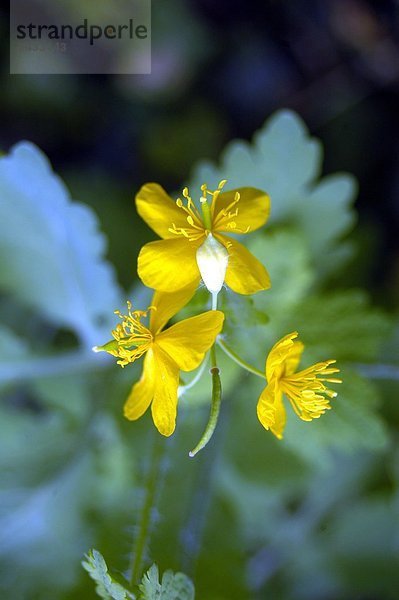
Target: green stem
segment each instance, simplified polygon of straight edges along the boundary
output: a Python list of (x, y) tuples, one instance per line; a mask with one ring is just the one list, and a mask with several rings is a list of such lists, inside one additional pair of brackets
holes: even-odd
[(138, 585), (142, 575), (144, 556), (150, 539), (153, 511), (154, 506), (156, 502), (162, 479), (160, 470), (164, 446), (164, 440), (156, 433), (151, 456), (151, 460), (145, 486), (145, 495), (138, 526), (138, 533), (134, 543), (132, 556), (130, 581), (131, 585)]
[(203, 218), (203, 222), (206, 230), (211, 231), (212, 229), (212, 219), (211, 214), (210, 207), (205, 196), (200, 199)]
[(225, 342), (218, 338), (217, 343), (224, 352), (229, 357), (240, 366), (249, 372), (254, 374), (264, 379), (265, 379), (265, 373), (254, 367), (245, 361), (234, 352)]
[(217, 304), (218, 296), (218, 292), (213, 292), (211, 293), (212, 299), (212, 310), (217, 310)]

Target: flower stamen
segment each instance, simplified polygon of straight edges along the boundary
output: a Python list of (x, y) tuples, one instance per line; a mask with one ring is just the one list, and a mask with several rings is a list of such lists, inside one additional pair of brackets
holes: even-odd
[(192, 200), (189, 194), (188, 187), (184, 188), (182, 193), (186, 201), (186, 207), (180, 197), (176, 201), (176, 205), (186, 213), (186, 219), (189, 227), (177, 227), (174, 222), (171, 227), (167, 230), (174, 235), (183, 236), (190, 241), (196, 241), (204, 235), (204, 229), (201, 217), (199, 212)]
[(238, 191), (235, 194), (234, 199), (228, 206), (221, 210), (216, 219), (214, 223), (214, 228), (216, 229), (220, 226), (223, 221), (227, 219), (228, 220), (227, 224), (222, 224), (229, 229), (234, 230), (235, 233), (245, 234), (250, 231), (250, 226), (248, 226), (244, 229), (238, 228), (235, 219), (239, 213), (239, 209), (238, 204), (241, 197)]
[(114, 312), (121, 318), (122, 322), (117, 324), (115, 329), (112, 331), (112, 335), (117, 344), (114, 350), (109, 352), (120, 359), (116, 362), (123, 367), (139, 358), (147, 351), (153, 340), (152, 334), (148, 328), (141, 323), (141, 318), (146, 317), (149, 311), (155, 307), (149, 307), (146, 311), (136, 310), (132, 310), (132, 303), (129, 301), (127, 302), (128, 312), (127, 316), (123, 314), (118, 310)]
[(295, 412), (302, 420), (309, 421), (315, 418), (319, 418), (325, 411), (330, 409), (329, 398), (335, 398), (337, 393), (325, 386), (323, 382), (334, 383), (341, 383), (341, 380), (336, 378), (325, 378), (319, 376), (325, 374), (327, 375), (339, 372), (338, 368), (330, 368), (328, 367), (336, 361), (331, 360), (319, 363), (289, 376), (281, 377), (281, 388), (289, 400)]

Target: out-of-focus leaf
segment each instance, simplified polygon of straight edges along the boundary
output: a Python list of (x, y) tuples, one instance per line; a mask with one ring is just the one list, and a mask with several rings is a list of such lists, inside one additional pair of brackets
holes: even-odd
[(322, 152), (320, 143), (311, 137), (303, 121), (294, 112), (283, 110), (273, 115), (263, 128), (255, 134), (252, 145), (242, 141), (234, 141), (229, 144), (222, 155), (220, 167), (208, 162), (200, 163), (195, 170), (191, 182), (193, 194), (195, 189), (199, 190), (202, 183), (206, 182), (211, 190), (216, 188), (220, 180), (227, 179), (229, 189), (245, 186), (253, 186), (267, 191), (271, 195), (272, 207), (269, 225), (280, 223), (292, 223), (298, 225), (302, 230), (312, 253), (312, 261), (322, 275), (338, 268), (350, 251), (349, 246), (341, 242), (337, 248), (337, 243), (353, 224), (354, 218), (351, 206), (356, 189), (356, 185), (352, 176), (345, 174), (336, 174), (319, 181)]
[[(48, 600), (61, 590), (74, 585), (79, 569), (79, 557), (85, 552), (93, 536), (90, 514), (99, 522), (103, 518), (111, 524), (113, 518), (119, 525), (127, 511), (127, 503), (131, 503), (129, 491), (132, 485), (132, 456), (123, 442), (112, 418), (100, 415), (92, 415), (86, 424), (76, 428), (60, 414), (52, 414), (45, 411), (35, 414), (20, 410), (1, 408), (0, 417), (0, 570), (5, 573), (1, 580), (6, 589), (13, 589), (16, 598), (39, 597)], [(82, 400), (87, 406), (87, 387), (75, 387)], [(24, 569), (24, 578), (18, 577), (19, 569)]]
[(82, 561), (82, 565), (96, 583), (96, 593), (104, 600), (134, 600), (135, 596), (128, 590), (113, 579), (109, 573), (107, 565), (101, 553), (94, 549), (89, 551), (86, 556), (86, 560)]
[(4, 385), (4, 378), (1, 377), (2, 371), (6, 372), (6, 363), (12, 361), (17, 361), (26, 357), (29, 351), (26, 342), (15, 334), (11, 329), (4, 325), (0, 325), (0, 363), (3, 363), (3, 370), (0, 365), (0, 386)]
[(310, 288), (315, 282), (315, 275), (311, 265), (311, 255), (302, 234), (295, 229), (289, 230), (280, 229), (270, 234), (266, 233), (260, 234), (249, 240), (249, 246), (251, 250), (268, 269), (272, 284), (271, 289), (258, 293), (253, 297), (255, 306), (258, 310), (264, 310), (269, 314), (271, 322), (282, 314), (291, 312), (296, 304), (308, 295)]
[(296, 314), (296, 304), (306, 297), (314, 280), (308, 251), (302, 237), (298, 232), (282, 230), (274, 232), (270, 235), (257, 234), (250, 242), (249, 246), (251, 250), (268, 268), (273, 286), (268, 290), (260, 292), (249, 298), (238, 296), (228, 290), (222, 292), (222, 309), (226, 314), (224, 333), (235, 346), (240, 355), (256, 361), (263, 367), (267, 349), (272, 345), (281, 319), (287, 315)]
[(311, 422), (304, 422), (297, 418), (287, 403), (288, 420), (283, 442), (305, 459), (312, 463), (318, 463), (322, 466), (327, 464), (331, 459), (332, 451), (343, 450), (349, 453), (361, 448), (376, 451), (382, 451), (389, 440), (387, 428), (383, 420), (376, 410), (378, 403), (378, 394), (373, 384), (350, 370), (343, 369), (340, 374), (343, 384), (333, 386), (338, 392), (338, 396), (331, 401), (331, 410), (318, 419)]
[(175, 573), (169, 570), (163, 573), (161, 584), (159, 581), (159, 573), (157, 565), (153, 564), (144, 576), (142, 582), (139, 587), (141, 592), (140, 600), (194, 600), (194, 587), (190, 579), (184, 574), (179, 572)]
[(90, 395), (90, 389), (93, 384), (89, 377), (78, 373), (72, 377), (69, 375), (60, 375), (53, 377), (41, 378), (32, 382), (32, 390), (39, 397), (42, 404), (46, 409), (56, 410), (62, 412), (65, 416), (75, 419), (77, 423), (83, 422), (88, 416), (93, 407), (89, 401)]
[(98, 223), (94, 214), (88, 207), (72, 201), (62, 181), (53, 173), (46, 157), (32, 143), (22, 142), (13, 147), (9, 155), (0, 158), (0, 252), (2, 267), (0, 274), (0, 288), (11, 293), (19, 300), (33, 307), (57, 325), (71, 328), (84, 343), (91, 346), (98, 338), (98, 328), (120, 302), (112, 267), (104, 261), (105, 241), (103, 236), (98, 230)]
[(10, 358), (17, 358), (25, 356), (27, 352), (27, 347), (26, 342), (17, 336), (14, 332), (4, 325), (0, 325), (0, 356), (1, 360), (6, 360)]
[(347, 290), (334, 293), (308, 297), (295, 306), (295, 310), (285, 313), (279, 317), (286, 333), (292, 330), (298, 330), (303, 341), (309, 347), (308, 356), (317, 360), (322, 360), (334, 358), (340, 361), (352, 362), (369, 361), (375, 360), (383, 343), (389, 335), (392, 328), (389, 317), (371, 305), (366, 293), (361, 290)]
[[(57, 591), (74, 585), (78, 571), (77, 556), (82, 555), (89, 542), (90, 532), (88, 525), (83, 519), (82, 492), (91, 477), (90, 457), (86, 454), (76, 458), (55, 476), (36, 486), (23, 486), (22, 481), (15, 481), (14, 486), (9, 485), (0, 489), (0, 549), (1, 567), (3, 572), (2, 583), (5, 588), (13, 589), (16, 598), (32, 597), (40, 591), (39, 598), (50, 598), (49, 592), (56, 587)], [(22, 570), (25, 577), (19, 577)]]
[(396, 599), (399, 586), (399, 575), (397, 567), (399, 559), (399, 551), (397, 529), (396, 525), (399, 518), (398, 502), (388, 495), (374, 493), (350, 503), (342, 510), (336, 512), (327, 533), (325, 545), (330, 550), (329, 559), (334, 566), (337, 574), (349, 592), (347, 596), (363, 594), (368, 597)]

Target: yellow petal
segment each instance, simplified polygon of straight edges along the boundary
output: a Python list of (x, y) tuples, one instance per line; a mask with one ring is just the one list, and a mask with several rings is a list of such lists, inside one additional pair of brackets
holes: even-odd
[(183, 371), (190, 371), (196, 368), (202, 361), (206, 352), (212, 345), (223, 327), (224, 314), (219, 311), (209, 311), (193, 317), (186, 319), (174, 325), (162, 332), (156, 337), (155, 344), (160, 347), (171, 357)]
[(292, 332), (281, 339), (275, 344), (269, 353), (266, 362), (266, 377), (269, 382), (274, 376), (279, 377), (289, 375), (295, 372), (300, 360), (304, 347), (301, 341), (293, 341), (298, 337), (298, 332)]
[(150, 320), (149, 327), (151, 332), (155, 335), (162, 329), (172, 316), (173, 316), (191, 300), (198, 286), (198, 282), (196, 280), (195, 282), (175, 292), (171, 293), (156, 291), (153, 296), (151, 303), (151, 306), (155, 308), (150, 312)]
[(271, 285), (269, 274), (263, 265), (241, 244), (235, 240), (220, 235), (216, 235), (217, 239), (223, 243), (229, 252), (229, 259), (226, 273), (225, 282), (231, 289), (237, 293), (247, 295), (255, 293), (262, 290), (268, 289)]
[(154, 357), (156, 368), (155, 385), (154, 396), (151, 408), (154, 423), (160, 433), (165, 436), (169, 436), (174, 433), (177, 409), (177, 394), (179, 379), (179, 369), (176, 363), (160, 348), (154, 345)]
[(258, 418), (261, 423), (268, 431), (269, 428), (278, 439), (282, 439), (286, 421), (286, 414), (282, 399), (282, 393), (278, 386), (278, 382), (275, 378), (265, 387), (259, 398), (257, 409)]
[(141, 417), (147, 409), (151, 402), (154, 392), (155, 379), (153, 350), (150, 348), (145, 356), (143, 366), (143, 371), (140, 380), (135, 384), (133, 386), (124, 406), (124, 416), (130, 420), (135, 420)]
[(285, 361), (285, 376), (289, 376), (295, 373), (301, 359), (304, 348), (304, 344), (300, 341), (295, 341), (292, 346), (288, 355)]
[(186, 219), (187, 214), (180, 208), (176, 204), (160, 185), (153, 183), (144, 184), (136, 196), (136, 204), (137, 212), (146, 223), (162, 238), (175, 238), (176, 234), (170, 232), (169, 229), (172, 228), (173, 223), (178, 227), (186, 228), (188, 224)]
[[(219, 194), (213, 202), (211, 207), (215, 231), (226, 232), (247, 233), (255, 230), (262, 226), (268, 219), (270, 212), (270, 198), (267, 193), (252, 187), (244, 187)], [(234, 204), (237, 191), (240, 195), (240, 199)]]
[(198, 285), (200, 280), (200, 275), (196, 260), (196, 251), (200, 242), (190, 242), (184, 237), (163, 240), (147, 243), (141, 250), (138, 259), (138, 275), (145, 285), (151, 288), (170, 293), (195, 283)]

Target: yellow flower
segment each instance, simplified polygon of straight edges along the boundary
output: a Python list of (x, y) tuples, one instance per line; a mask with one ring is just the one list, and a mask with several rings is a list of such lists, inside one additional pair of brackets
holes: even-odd
[(293, 332), (276, 343), (270, 352), (266, 360), (266, 377), (268, 384), (261, 394), (258, 402), (257, 409), (258, 418), (264, 427), (271, 430), (281, 440), (286, 421), (286, 414), (282, 399), (283, 393), (288, 398), (296, 414), (304, 421), (310, 421), (321, 416), (326, 410), (330, 409), (329, 398), (333, 398), (338, 394), (327, 388), (324, 382), (333, 383), (341, 383), (341, 380), (329, 377), (333, 374), (339, 372), (339, 368), (329, 367), (337, 361), (331, 360), (317, 363), (301, 371), (296, 371), (304, 348), (302, 342), (293, 340), (298, 336), (298, 332)]
[(147, 224), (163, 239), (146, 244), (141, 250), (138, 260), (138, 274), (145, 285), (158, 290), (172, 292), (191, 284), (198, 285), (201, 277), (210, 291), (218, 293), (224, 282), (234, 291), (240, 294), (251, 294), (270, 287), (270, 278), (264, 266), (241, 244), (224, 233), (244, 234), (257, 229), (266, 222), (270, 211), (270, 199), (266, 193), (254, 188), (248, 187), (226, 192), (221, 191), (226, 181), (221, 181), (216, 191), (210, 192), (204, 184), (201, 188), (202, 194), (200, 200), (201, 212), (197, 209), (190, 196), (187, 187), (183, 191), (183, 200), (179, 198), (174, 202), (158, 184), (150, 183), (143, 186), (136, 197), (137, 211)]
[[(128, 315), (123, 315), (117, 311), (121, 321), (112, 332), (114, 339), (102, 346), (93, 348), (94, 351), (105, 351), (118, 358), (118, 362), (122, 367), (136, 360), (145, 354), (143, 369), (140, 380), (133, 386), (124, 407), (124, 414), (128, 420), (135, 420), (142, 416), (151, 403), (153, 421), (161, 434), (169, 436), (174, 432), (177, 409), (177, 393), (179, 381), (179, 370), (190, 371), (199, 366), (206, 352), (214, 342), (223, 325), (224, 315), (219, 311), (209, 311), (194, 317), (186, 319), (163, 330), (169, 319), (181, 309), (191, 298), (195, 290), (192, 285), (174, 293), (167, 294), (155, 291), (152, 304), (147, 311), (134, 310), (128, 301)], [(140, 321), (150, 311), (150, 315), (148, 327)]]

